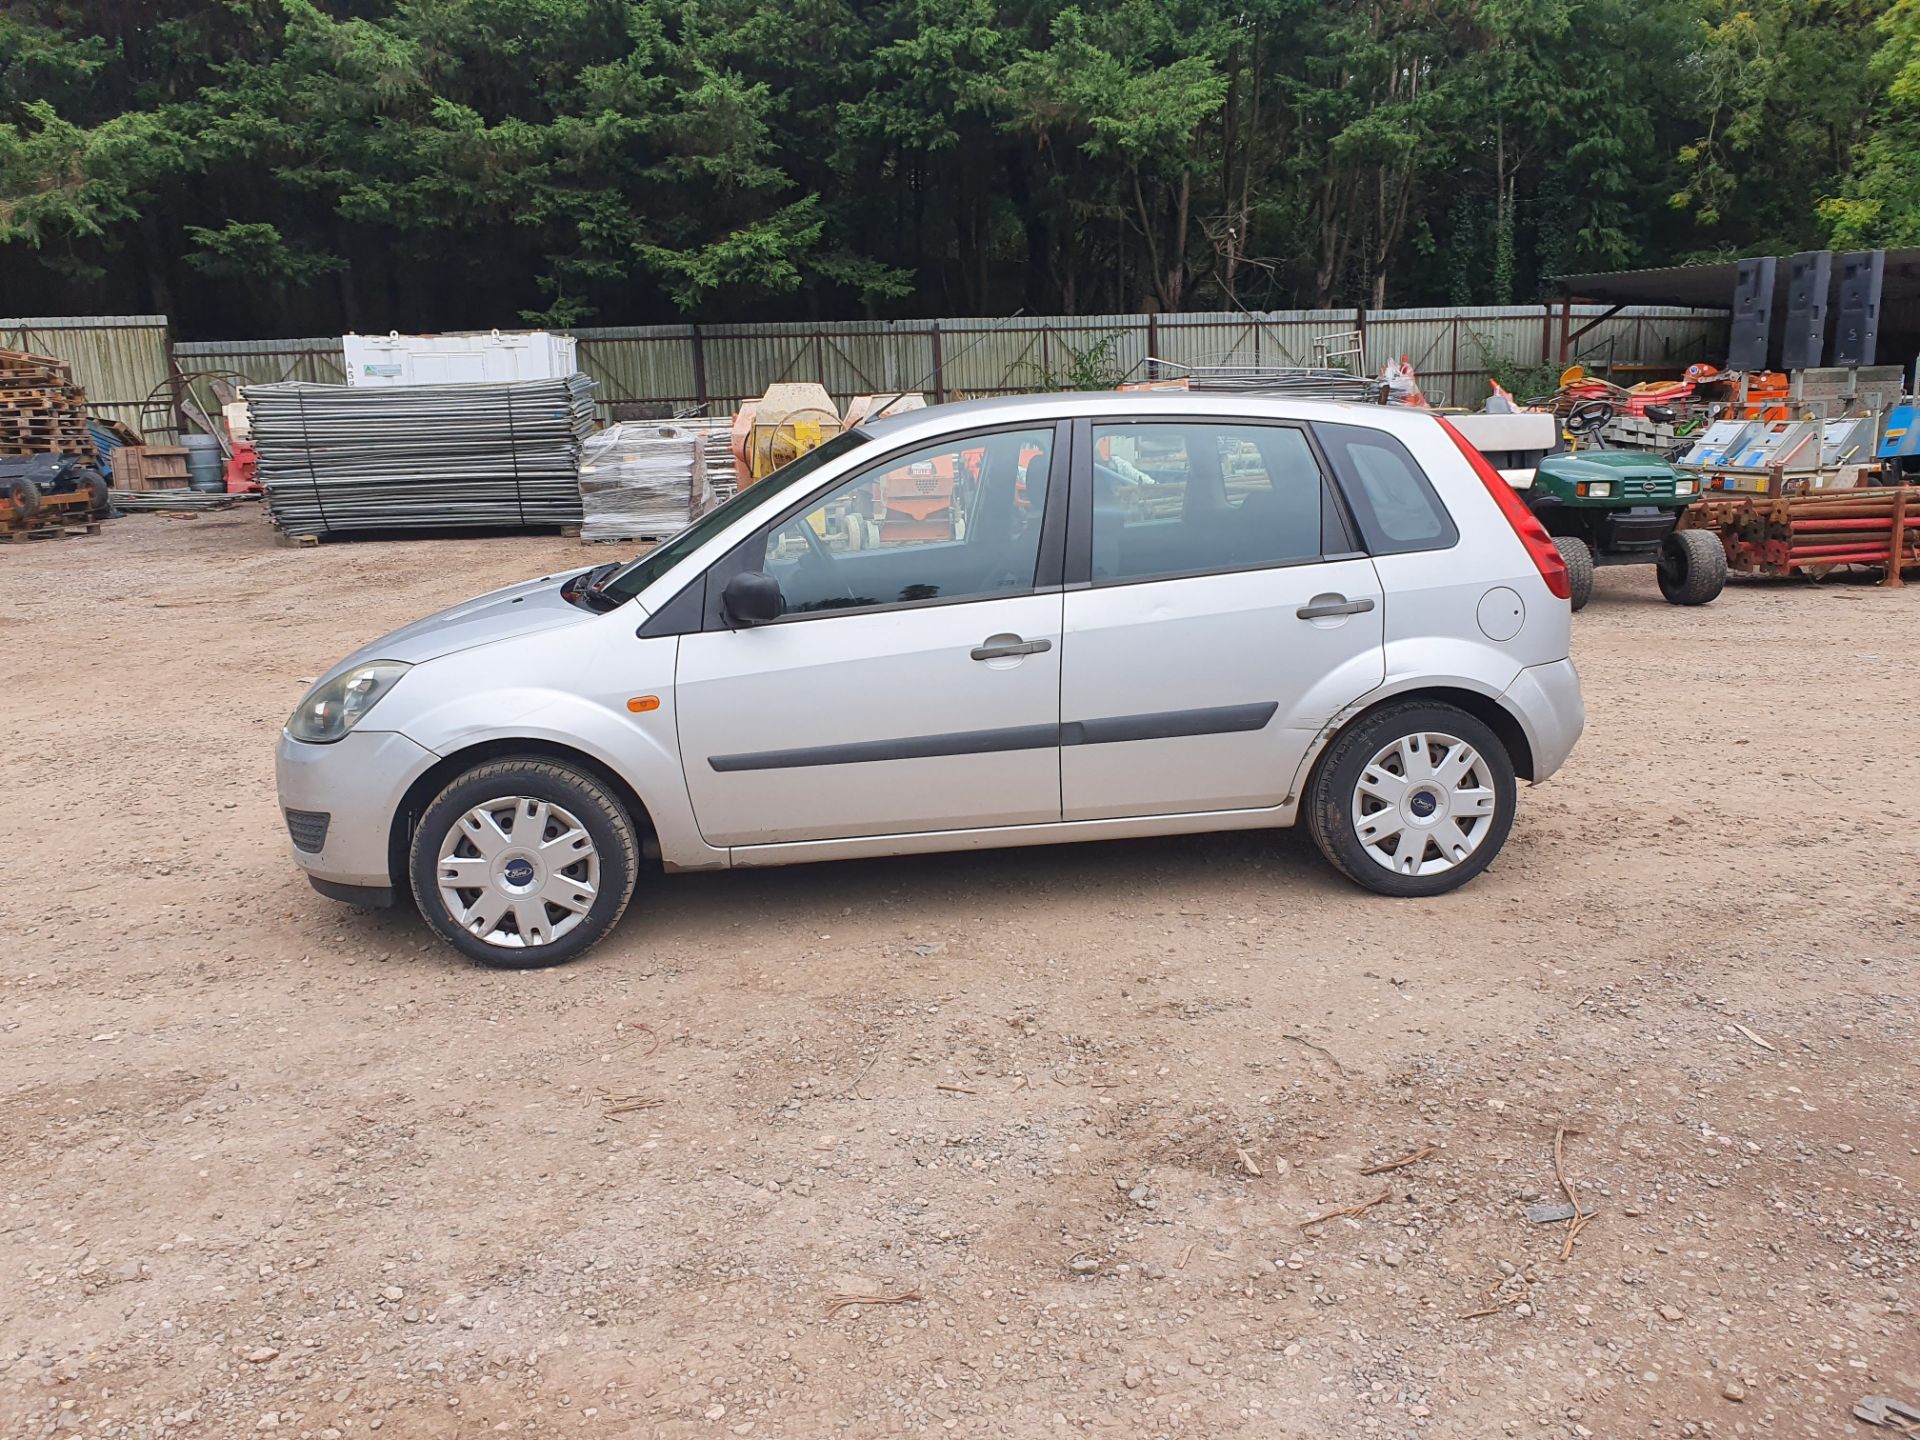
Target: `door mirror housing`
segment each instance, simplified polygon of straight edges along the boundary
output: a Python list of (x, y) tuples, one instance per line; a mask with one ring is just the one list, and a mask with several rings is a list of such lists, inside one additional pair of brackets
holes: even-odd
[(733, 624), (750, 627), (777, 619), (784, 610), (784, 598), (778, 581), (763, 571), (743, 571), (731, 576), (723, 589), (721, 599), (723, 612)]

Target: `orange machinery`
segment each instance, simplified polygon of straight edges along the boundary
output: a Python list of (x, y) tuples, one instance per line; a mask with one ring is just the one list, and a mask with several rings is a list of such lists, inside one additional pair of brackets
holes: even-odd
[[(964, 538), (964, 522), (955, 510), (956, 456), (946, 455), (913, 462), (887, 473), (872, 486), (869, 516), (871, 543), (877, 545)], [(960, 451), (958, 459), (966, 465), (970, 479), (977, 484), (982, 451)]]
[[(972, 448), (907, 464), (886, 474), (873, 484), (867, 543), (874, 545), (965, 539), (969, 497), (977, 494), (985, 455), (984, 448)], [(1014, 505), (1024, 511), (1029, 505), (1025, 468), (1046, 452), (1034, 445), (1023, 446), (1018, 459), (1022, 474), (1016, 483)]]

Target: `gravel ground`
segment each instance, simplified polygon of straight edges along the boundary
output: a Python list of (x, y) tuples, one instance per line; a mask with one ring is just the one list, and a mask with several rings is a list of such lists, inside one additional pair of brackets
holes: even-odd
[[(1868, 1436), (1848, 1412), (1867, 1393), (1920, 1399), (1917, 784), (1899, 739), (1920, 709), (1920, 590), (1737, 583), (1711, 608), (1668, 608), (1645, 570), (1607, 570), (1575, 629), (1590, 730), (1561, 776), (1527, 792), (1504, 857), (1463, 893), (1432, 902), (1384, 902), (1338, 880), (1301, 836), (1249, 834), (649, 879), (614, 938), (570, 969), (510, 975), (470, 968), (405, 915), (365, 915), (317, 898), (286, 858), (270, 752), (304, 678), (389, 627), (492, 585), (605, 557), (568, 540), (515, 538), (280, 548), (246, 511), (191, 520), (129, 517), (97, 537), (0, 551), (0, 703), (8, 842), (0, 853), (0, 1420), (5, 1436), (655, 1435)], [(1592, 1215), (1563, 1259), (1566, 1224), (1530, 1224), (1526, 1206), (1561, 1199), (1552, 1150), (1564, 1126), (1564, 1174)]]

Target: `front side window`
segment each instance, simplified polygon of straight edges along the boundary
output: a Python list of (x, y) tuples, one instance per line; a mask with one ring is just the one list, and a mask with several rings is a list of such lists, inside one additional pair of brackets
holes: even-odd
[(708, 540), (724, 530), (744, 513), (766, 503), (769, 497), (801, 481), (826, 464), (871, 441), (869, 436), (858, 429), (846, 431), (791, 461), (755, 485), (748, 486), (673, 537), (628, 564), (601, 587), (604, 594), (621, 603), (634, 597)]
[(1293, 427), (1210, 423), (1093, 425), (1093, 580), (1097, 584), (1296, 563), (1317, 558), (1321, 554), (1323, 477), (1304, 433)]
[(926, 601), (980, 599), (1027, 593), (1033, 587), (1055, 435), (1049, 426), (943, 440), (889, 459), (858, 474), (764, 536), (763, 568), (780, 583), (787, 615), (831, 612)]

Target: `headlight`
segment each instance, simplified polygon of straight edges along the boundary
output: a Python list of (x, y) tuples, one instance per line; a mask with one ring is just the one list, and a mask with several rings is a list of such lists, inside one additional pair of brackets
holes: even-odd
[(1590, 496), (1604, 497), (1611, 496), (1611, 482), (1592, 482), (1587, 489)]
[(287, 730), (297, 740), (312, 743), (332, 743), (346, 736), (410, 667), (406, 663), (387, 661), (376, 661), (355, 667), (311, 690), (288, 719)]
[(1690, 495), (1696, 492), (1696, 481), (1689, 479), (1684, 480), (1676, 480), (1674, 488), (1676, 495)]

